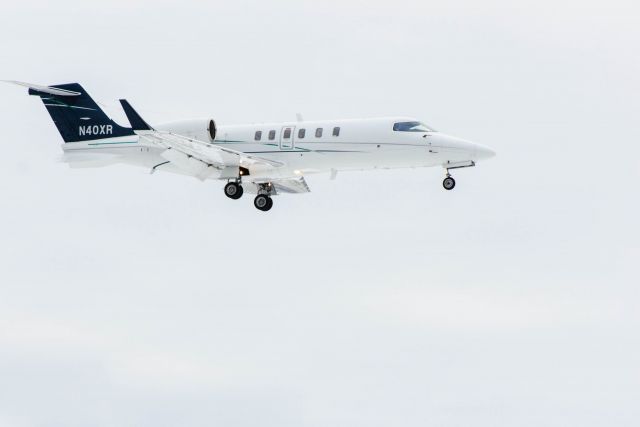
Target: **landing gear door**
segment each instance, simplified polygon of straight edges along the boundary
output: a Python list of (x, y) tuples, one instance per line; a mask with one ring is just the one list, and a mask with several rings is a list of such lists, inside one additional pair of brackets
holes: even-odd
[(290, 150), (294, 148), (294, 134), (295, 126), (286, 126), (282, 128), (280, 138), (280, 150)]

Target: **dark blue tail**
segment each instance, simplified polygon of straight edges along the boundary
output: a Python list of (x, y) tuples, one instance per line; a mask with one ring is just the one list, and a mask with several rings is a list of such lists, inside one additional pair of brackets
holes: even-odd
[(44, 87), (33, 87), (29, 88), (29, 94), (41, 97), (43, 102), (65, 142), (75, 142), (134, 135), (133, 129), (120, 126), (107, 116), (104, 112), (89, 95), (79, 83), (71, 83)]

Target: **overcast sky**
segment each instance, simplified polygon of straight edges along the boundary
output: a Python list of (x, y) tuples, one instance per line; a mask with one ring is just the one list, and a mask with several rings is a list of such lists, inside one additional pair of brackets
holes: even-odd
[(0, 427), (137, 426), (367, 426), (637, 426), (640, 422), (640, 272), (639, 184), (640, 180), (640, 8), (635, 1), (353, 1), (99, 2), (62, 0), (3, 2), (0, 18), (0, 77), (49, 85), (79, 81), (115, 118), (125, 124), (116, 99), (126, 97), (149, 123), (210, 116), (220, 124), (293, 120), (298, 111), (308, 120), (409, 114), (442, 131), (493, 147), (499, 155), (475, 168), (454, 173), (458, 185), (452, 193), (442, 190), (443, 171), (438, 168), (339, 174), (334, 182), (325, 175), (307, 177), (312, 194), (279, 196), (269, 214), (255, 210), (250, 197), (234, 202), (223, 196), (221, 184), (127, 167), (74, 170), (59, 162), (62, 140), (41, 103), (19, 87), (0, 86), (0, 195)]

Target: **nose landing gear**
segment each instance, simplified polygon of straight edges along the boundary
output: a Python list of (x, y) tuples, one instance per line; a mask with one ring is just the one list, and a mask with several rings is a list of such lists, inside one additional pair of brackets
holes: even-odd
[(448, 162), (442, 165), (446, 171), (446, 176), (442, 184), (445, 190), (449, 191), (454, 189), (456, 185), (456, 182), (450, 173), (450, 169), (455, 169), (466, 168), (475, 166), (475, 161), (465, 161), (463, 162)]
[(447, 175), (443, 181), (442, 186), (443, 184), (444, 189), (449, 191), (453, 189), (455, 187), (456, 183), (453, 177), (452, 178), (448, 172)]

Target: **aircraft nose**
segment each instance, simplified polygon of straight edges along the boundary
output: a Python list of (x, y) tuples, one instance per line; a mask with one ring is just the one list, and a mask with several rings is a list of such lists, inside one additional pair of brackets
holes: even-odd
[(485, 146), (480, 144), (475, 144), (475, 151), (476, 157), (480, 160), (488, 159), (493, 157), (496, 155), (495, 151), (494, 151), (488, 147)]

